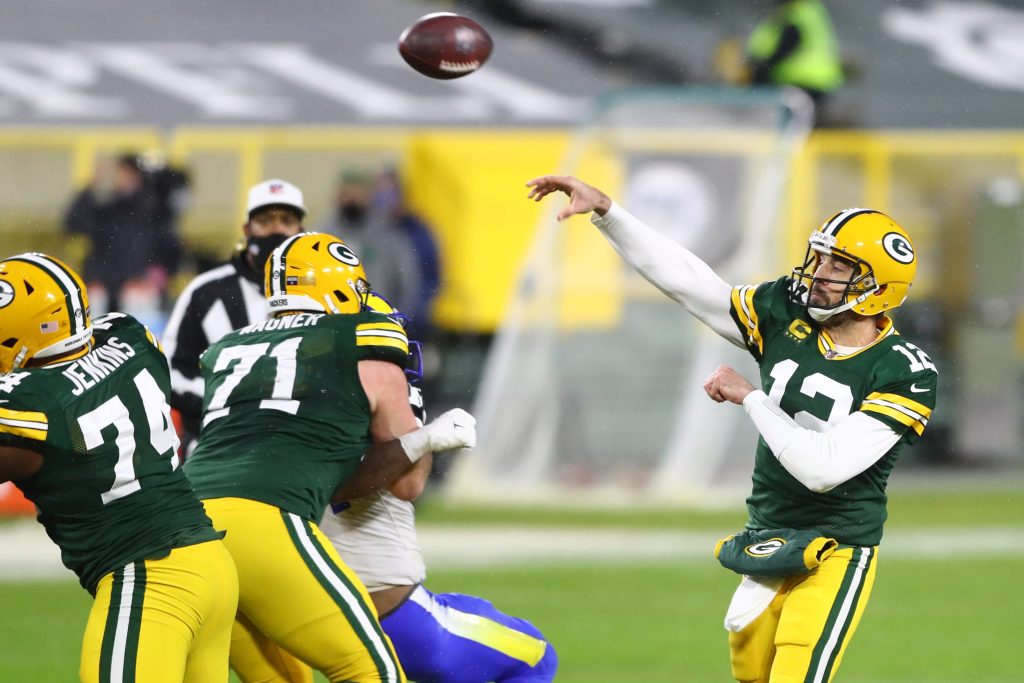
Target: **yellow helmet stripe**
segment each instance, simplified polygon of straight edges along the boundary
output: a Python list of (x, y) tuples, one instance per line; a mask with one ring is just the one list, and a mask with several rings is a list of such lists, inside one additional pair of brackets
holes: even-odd
[(26, 253), (12, 257), (8, 260), (27, 262), (36, 266), (51, 276), (64, 295), (70, 320), (70, 328), (71, 332), (69, 336), (73, 336), (84, 329), (85, 323), (85, 312), (81, 294), (78, 287), (68, 272), (56, 262), (40, 254)]

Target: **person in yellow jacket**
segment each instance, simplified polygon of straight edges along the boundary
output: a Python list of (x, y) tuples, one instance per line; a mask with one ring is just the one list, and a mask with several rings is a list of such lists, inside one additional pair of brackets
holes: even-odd
[(751, 83), (755, 85), (796, 86), (807, 92), (819, 107), (828, 95), (843, 83), (843, 73), (837, 41), (827, 10), (820, 0), (779, 0), (771, 14), (756, 27), (748, 39), (746, 51)]

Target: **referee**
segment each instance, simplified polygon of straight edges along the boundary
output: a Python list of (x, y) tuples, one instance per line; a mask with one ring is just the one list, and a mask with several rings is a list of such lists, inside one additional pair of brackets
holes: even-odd
[(189, 283), (175, 303), (163, 337), (163, 346), (170, 363), (172, 391), (171, 406), (181, 419), (183, 456), (190, 451), (199, 432), (204, 390), (204, 383), (199, 363), (200, 356), (209, 346), (231, 331), (267, 318), (268, 309), (263, 290), (263, 270), (270, 253), (287, 238), (302, 231), (306, 211), (301, 190), (288, 182), (272, 178), (254, 186), (248, 191), (247, 220), (243, 226), (244, 240), (227, 263), (198, 275)]

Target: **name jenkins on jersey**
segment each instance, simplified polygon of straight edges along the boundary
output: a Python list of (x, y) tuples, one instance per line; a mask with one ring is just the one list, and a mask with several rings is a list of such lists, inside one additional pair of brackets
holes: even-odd
[(60, 547), (64, 564), (78, 575), (83, 586), (92, 593), (102, 576), (132, 561), (165, 557), (171, 549), (219, 538), (176, 460), (177, 441), (167, 404), (170, 388), (168, 365), (146, 328), (128, 315), (111, 314), (94, 321), (94, 349), (76, 361), (17, 371), (0, 377), (0, 444), (26, 448), (43, 455), (43, 467), (31, 477), (15, 482), (38, 509), (38, 518), (53, 541)]
[(334, 489), (349, 476), (370, 445), (370, 407), (358, 374), (359, 360), (384, 360), (405, 367), (408, 357), (408, 342), (403, 327), (380, 313), (368, 312), (355, 314), (331, 315), (302, 313), (268, 319), (230, 333), (208, 349), (200, 359), (205, 383), (204, 409), (199, 444), (184, 466), (200, 498), (240, 497), (267, 503), (312, 521), (319, 520)]
[(886, 483), (902, 448), (916, 441), (926, 428), (936, 401), (937, 371), (926, 353), (899, 335), (889, 318), (883, 318), (877, 341), (849, 355), (840, 351), (821, 327), (809, 319), (805, 308), (789, 299), (790, 278), (785, 277), (757, 286), (738, 287), (733, 290), (731, 313), (759, 366), (762, 385), (769, 398), (802, 427), (824, 432), (857, 409), (889, 426), (901, 436), (898, 442), (867, 470), (825, 493), (814, 493), (794, 478), (771, 452), (764, 439), (759, 439), (755, 458), (752, 493), (747, 500), (750, 529), (790, 528), (813, 529), (849, 545), (878, 545), (887, 515)]

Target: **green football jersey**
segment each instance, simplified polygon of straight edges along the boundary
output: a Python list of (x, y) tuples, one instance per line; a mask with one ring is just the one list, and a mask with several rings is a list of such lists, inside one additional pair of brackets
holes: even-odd
[(94, 349), (78, 360), (11, 372), (0, 377), (0, 444), (25, 448), (43, 455), (43, 465), (33, 476), (14, 482), (37, 507), (39, 520), (61, 550), (63, 563), (78, 575), (83, 586), (93, 593), (102, 576), (130, 562), (165, 557), (171, 549), (219, 538), (177, 462), (177, 441), (168, 404), (170, 385), (168, 362), (145, 327), (129, 316), (116, 313), (94, 320)]
[(349, 476), (370, 445), (370, 406), (357, 372), (359, 360), (385, 360), (404, 368), (408, 357), (408, 341), (401, 325), (379, 313), (332, 315), (299, 313), (266, 320), (230, 333), (208, 349), (200, 359), (205, 381), (204, 411), (198, 445), (184, 466), (200, 498), (237, 497), (261, 501), (316, 522), (320, 518), (335, 488)]
[(827, 492), (818, 494), (807, 489), (782, 466), (762, 438), (757, 444), (752, 492), (747, 501), (750, 529), (788, 528), (817, 530), (847, 545), (877, 545), (887, 516), (886, 482), (904, 445), (913, 443), (924, 431), (936, 402), (937, 370), (926, 353), (899, 335), (888, 318), (884, 318), (877, 341), (849, 355), (840, 352), (824, 330), (808, 316), (805, 307), (789, 299), (790, 277), (759, 285), (738, 287), (733, 290), (731, 313), (759, 365), (762, 388), (799, 426), (823, 433), (854, 411), (860, 411), (894, 429), (901, 439), (867, 470)]

